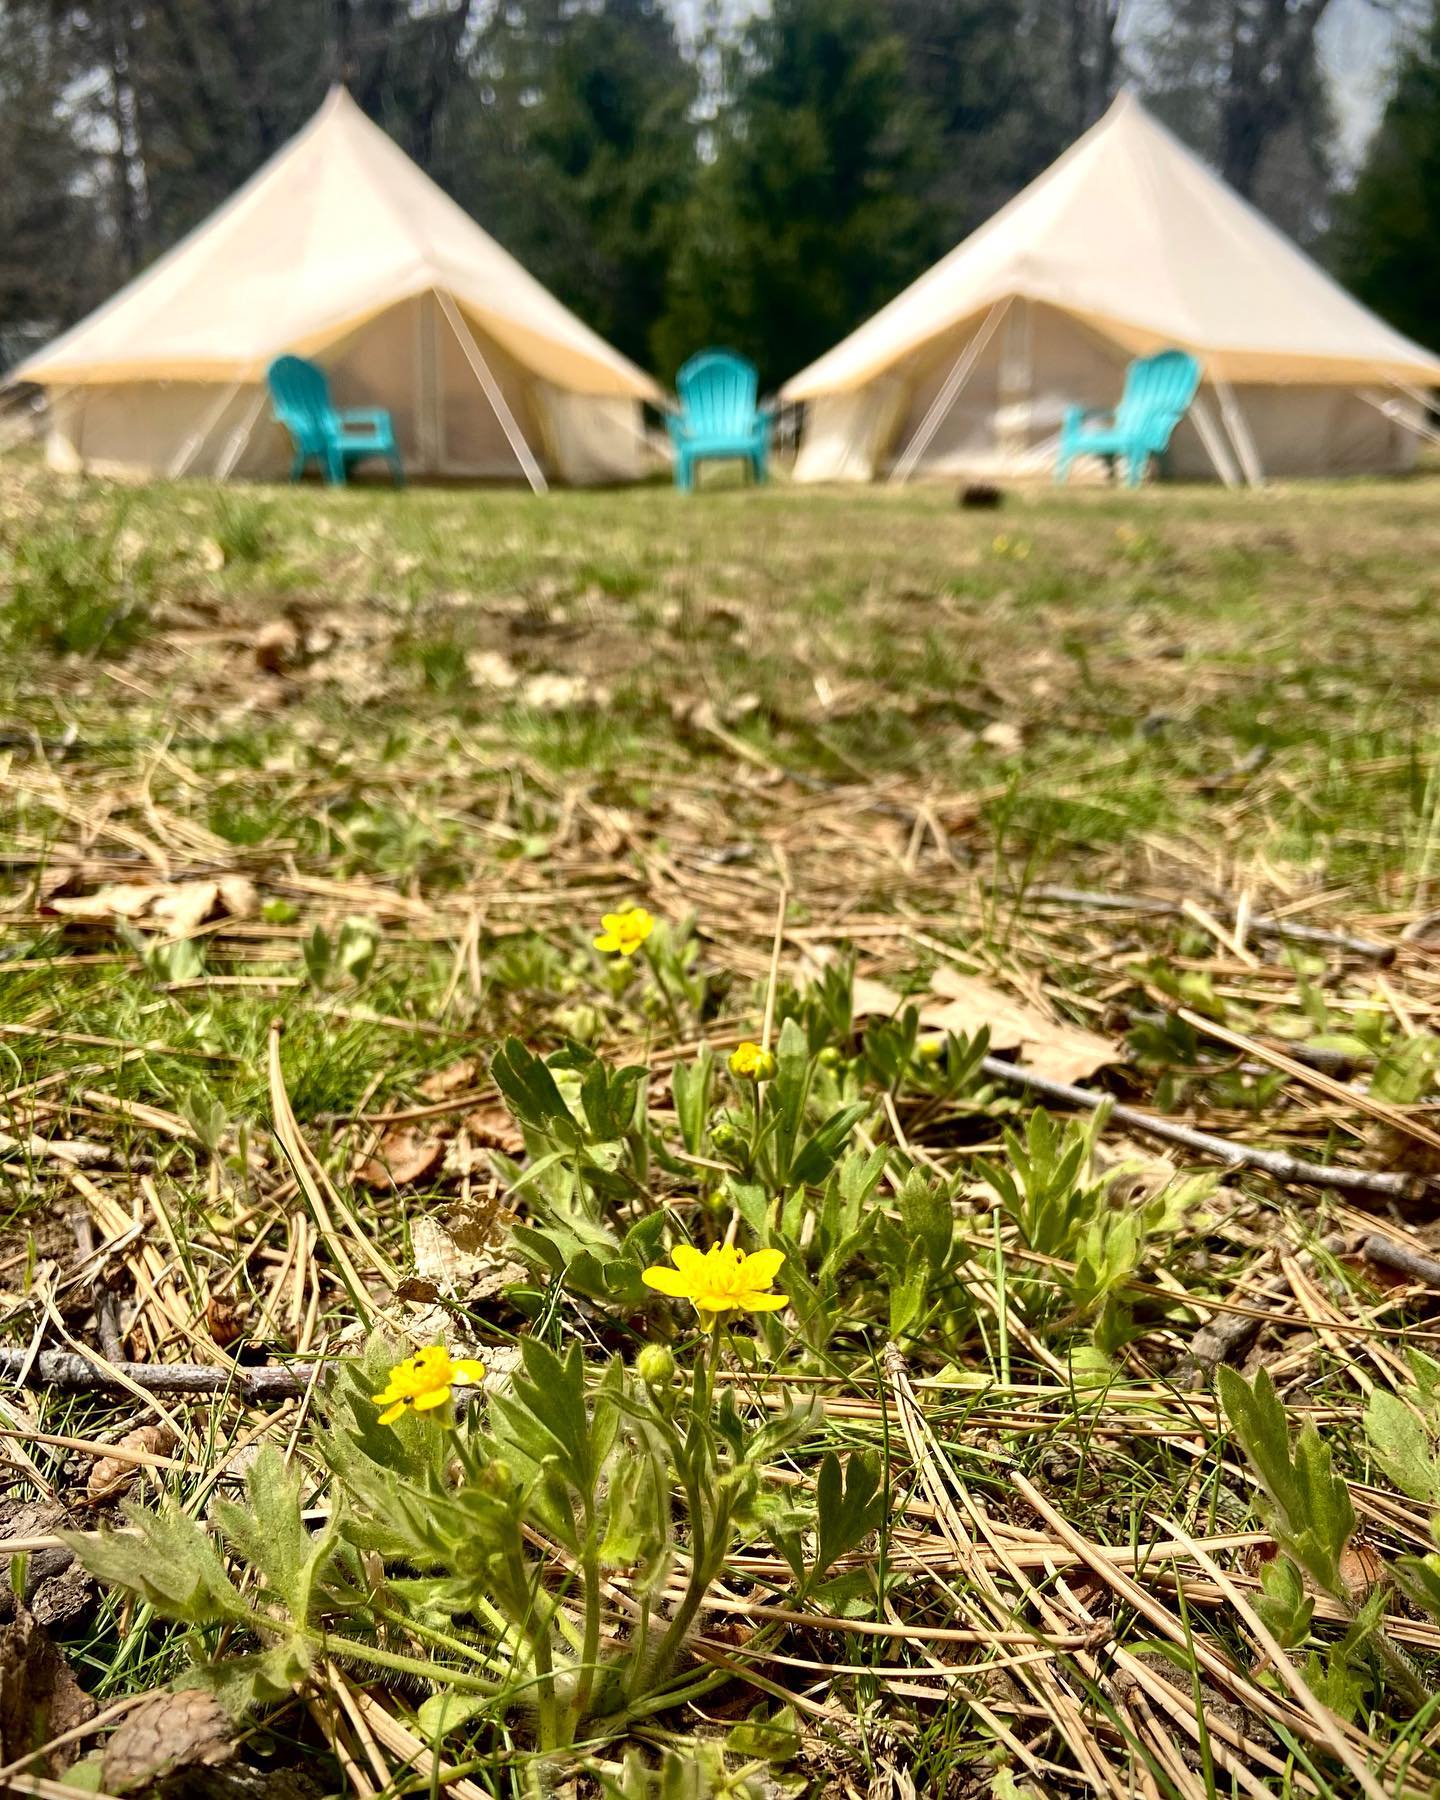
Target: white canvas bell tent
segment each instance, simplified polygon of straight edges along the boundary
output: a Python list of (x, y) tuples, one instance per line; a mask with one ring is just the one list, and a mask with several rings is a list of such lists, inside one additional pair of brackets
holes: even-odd
[(1286, 475), (1395, 471), (1412, 463), (1417, 435), (1428, 434), (1423, 389), (1440, 381), (1440, 359), (1399, 335), (1357, 302), (1158, 123), (1132, 95), (1122, 94), (1100, 121), (1012, 202), (865, 324), (783, 387), (782, 399), (808, 402), (806, 432), (795, 476), (814, 481), (932, 473), (1016, 476), (1050, 469), (1065, 407), (1114, 408), (1129, 360), (1173, 346), (1191, 352), (1203, 368), (1202, 392), (1172, 440), (1167, 467), (1182, 475), (1219, 475), (1228, 482)]
[(42, 384), (52, 400), (49, 458), (55, 466), (99, 472), (274, 477), (288, 470), (291, 447), (269, 410), (264, 370), (283, 351), (312, 358), (328, 370), (336, 405), (389, 408), (408, 472), (423, 474), (594, 482), (633, 479), (655, 464), (643, 430), (641, 402), (661, 399), (658, 385), (563, 306), (431, 181), (338, 87), (307, 126), (209, 219), (107, 303), (12, 372), (12, 379)]

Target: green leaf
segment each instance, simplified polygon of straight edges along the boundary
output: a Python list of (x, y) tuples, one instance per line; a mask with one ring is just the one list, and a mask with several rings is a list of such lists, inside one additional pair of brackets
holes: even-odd
[(308, 1624), (316, 1610), (313, 1597), (317, 1583), (334, 1556), (338, 1541), (339, 1517), (334, 1513), (320, 1532), (311, 1534), (302, 1518), (303, 1480), (288, 1470), (279, 1449), (267, 1444), (261, 1449), (247, 1476), (248, 1507), (222, 1500), (215, 1507), (217, 1521), (231, 1546), (263, 1575), (268, 1587), (283, 1600), (296, 1624)]
[(363, 982), (372, 968), (380, 938), (380, 927), (370, 918), (358, 917), (345, 920), (341, 926), (336, 944), (335, 961), (341, 972), (357, 982)]
[(1292, 1649), (1303, 1645), (1309, 1636), (1315, 1601), (1306, 1594), (1300, 1572), (1289, 1557), (1281, 1555), (1262, 1565), (1260, 1573), (1262, 1592), (1255, 1600), (1255, 1610), (1283, 1648)]
[(790, 1165), (789, 1178), (792, 1183), (816, 1185), (824, 1181), (859, 1122), (870, 1110), (868, 1102), (852, 1102), (835, 1111), (806, 1141)]
[(523, 1124), (543, 1132), (573, 1148), (582, 1143), (582, 1134), (574, 1116), (565, 1102), (553, 1075), (542, 1059), (532, 1053), (519, 1039), (513, 1037), (506, 1040), (492, 1058), (491, 1073), (515, 1116)]
[(736, 1756), (778, 1763), (790, 1761), (799, 1754), (802, 1741), (793, 1707), (786, 1705), (769, 1714), (763, 1701), (751, 1711), (746, 1720), (732, 1727), (726, 1739), (727, 1748)]
[(1408, 1496), (1427, 1505), (1440, 1506), (1440, 1461), (1430, 1432), (1403, 1397), (1377, 1388), (1372, 1394), (1365, 1413), (1365, 1432), (1374, 1459), (1390, 1480)]
[(427, 1697), (417, 1709), (416, 1719), (421, 1734), (432, 1744), (438, 1744), (450, 1733), (492, 1709), (494, 1703), (485, 1696), (460, 1694), (451, 1689), (444, 1689)]
[(892, 1275), (889, 1296), (889, 1325), (891, 1337), (897, 1339), (907, 1334), (920, 1318), (931, 1286), (932, 1272), (923, 1244), (911, 1244), (905, 1266), (897, 1279)]
[(1339, 1559), (1356, 1525), (1355, 1515), (1346, 1482), (1334, 1473), (1331, 1454), (1311, 1423), (1303, 1428), (1292, 1448), (1285, 1413), (1267, 1369), (1261, 1369), (1252, 1388), (1234, 1370), (1221, 1366), (1216, 1380), (1226, 1413), (1271, 1505), (1271, 1528), (1278, 1542), (1327, 1594), (1344, 1595)]
[(816, 1483), (817, 1509), (817, 1545), (812, 1577), (824, 1576), (836, 1562), (858, 1546), (883, 1524), (888, 1508), (888, 1498), (882, 1486), (878, 1458), (868, 1453), (854, 1453), (847, 1458), (843, 1473), (837, 1456), (828, 1451), (822, 1460)]
[(134, 1535), (109, 1532), (60, 1534), (84, 1567), (100, 1579), (138, 1595), (164, 1617), (197, 1626), (248, 1619), (249, 1610), (229, 1578), (209, 1534), (171, 1498), (154, 1511), (129, 1504), (124, 1509)]

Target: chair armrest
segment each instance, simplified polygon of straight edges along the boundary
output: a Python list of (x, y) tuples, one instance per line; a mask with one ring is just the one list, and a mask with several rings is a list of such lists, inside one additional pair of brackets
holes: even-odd
[(387, 409), (371, 408), (350, 408), (337, 412), (336, 417), (341, 431), (353, 428), (376, 430), (390, 423), (390, 415)]

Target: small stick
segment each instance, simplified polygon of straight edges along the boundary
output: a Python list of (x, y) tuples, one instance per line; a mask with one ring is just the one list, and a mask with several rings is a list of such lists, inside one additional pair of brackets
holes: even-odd
[(1362, 1255), (1369, 1261), (1387, 1269), (1403, 1274), (1433, 1289), (1440, 1290), (1440, 1260), (1416, 1252), (1403, 1245), (1373, 1233), (1366, 1237), (1361, 1247)]
[[(1249, 933), (1326, 946), (1387, 963), (1394, 959), (1397, 950), (1394, 946), (1284, 919), (1251, 913), (1246, 921), (1246, 929)], [(1093, 908), (1135, 912), (1153, 916), (1183, 916), (1184, 908), (1181, 904), (1147, 896), (1128, 896), (1055, 886), (1039, 886), (1027, 890), (1022, 898)]]
[[(1116, 1123), (1217, 1160), (1233, 1168), (1256, 1168), (1281, 1183), (1322, 1187), (1412, 1201), (1424, 1195), (1428, 1185), (1423, 1177), (1307, 1162), (1282, 1152), (1236, 1143), (1121, 1104), (1112, 1105), (1109, 1117)], [(1108, 1097), (1073, 1085), (1051, 1081), (1018, 1064), (987, 1055), (979, 1065), (986, 1077), (1032, 1091), (1047, 1101), (1091, 1112), (1107, 1102)]]
[[(92, 1299), (101, 1346), (107, 1361), (118, 1364), (126, 1362), (127, 1358), (118, 1322), (115, 1296), (105, 1285), (102, 1265), (97, 1265), (90, 1278)], [(95, 1254), (95, 1242), (92, 1221), (84, 1209), (77, 1207), (70, 1217), (82, 1260), (89, 1260)]]
[(0, 1350), (0, 1381), (21, 1382), (28, 1387), (53, 1387), (79, 1391), (137, 1386), (150, 1393), (201, 1396), (230, 1393), (249, 1401), (289, 1399), (303, 1395), (316, 1378), (320, 1364), (299, 1362), (285, 1367), (223, 1368), (197, 1364), (126, 1363), (114, 1371), (67, 1351), (42, 1351), (25, 1370), (27, 1352), (13, 1349)]

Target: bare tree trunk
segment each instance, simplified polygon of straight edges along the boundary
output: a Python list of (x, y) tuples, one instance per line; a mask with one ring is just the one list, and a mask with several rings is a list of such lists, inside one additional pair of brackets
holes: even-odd
[(116, 142), (110, 154), (117, 223), (126, 269), (133, 274), (141, 267), (145, 257), (144, 207), (142, 194), (143, 172), (137, 139), (135, 96), (130, 76), (130, 31), (132, 23), (126, 7), (103, 10), (106, 90), (106, 109)]
[(1221, 105), (1221, 169), (1226, 180), (1241, 194), (1252, 196), (1266, 144), (1295, 119), (1307, 72), (1311, 68), (1316, 33), (1330, 5), (1330, 0), (1302, 0), (1295, 6), (1287, 0), (1231, 0), (1229, 73)]

